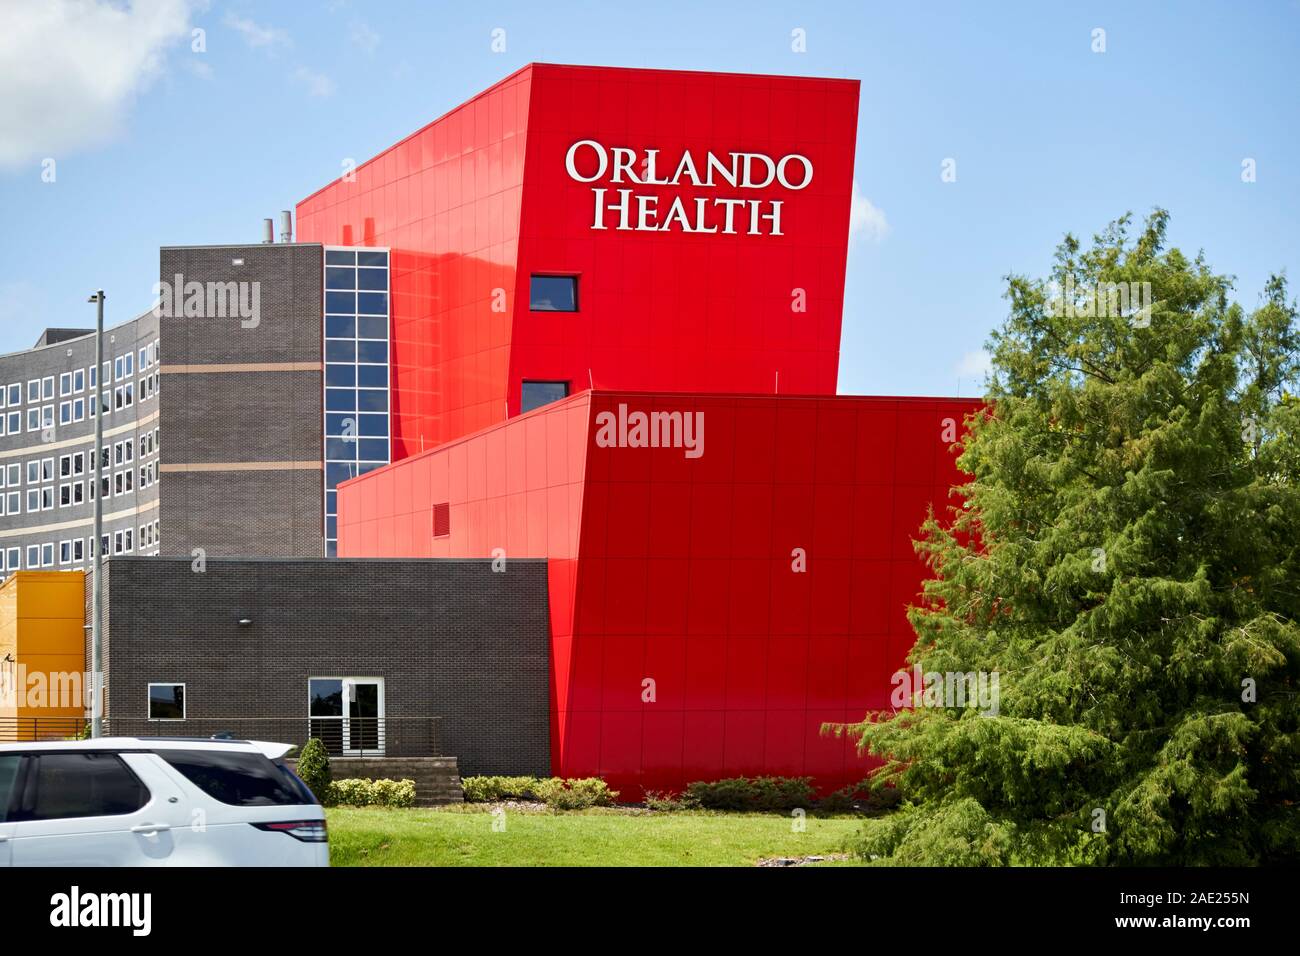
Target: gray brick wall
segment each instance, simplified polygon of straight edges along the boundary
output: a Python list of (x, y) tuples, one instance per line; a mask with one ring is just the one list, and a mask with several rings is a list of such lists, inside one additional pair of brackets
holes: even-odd
[(181, 556), (203, 547), (208, 556), (324, 556), (322, 472), (318, 469), (274, 470), (174, 471), (180, 465), (320, 462), (322, 455), (322, 373), (318, 370), (175, 372), (177, 366), (315, 363), (322, 362), (322, 247), (313, 243), (244, 246), (166, 247), (160, 251), (160, 280), (174, 284), (179, 274), (184, 282), (258, 283), (260, 308), (256, 327), (244, 328), (239, 317), (166, 315), (161, 318), (166, 386), (160, 408), (167, 468), (160, 501), (164, 521), (163, 554)]
[[(324, 559), (209, 560), (205, 573), (195, 573), (188, 558), (110, 558), (105, 571), (106, 711), (112, 733), (206, 734), (222, 728), (245, 734), (238, 721), (254, 717), (306, 719), (309, 676), (383, 677), (391, 738), (402, 718), (441, 717), (442, 751), (457, 758), (463, 774), (545, 774), (549, 772), (549, 684), (546, 564), (543, 560), (513, 560), (505, 573), (494, 573), (488, 560)], [(188, 720), (146, 725), (148, 682), (185, 682)], [(241, 616), (254, 623), (240, 627)]]

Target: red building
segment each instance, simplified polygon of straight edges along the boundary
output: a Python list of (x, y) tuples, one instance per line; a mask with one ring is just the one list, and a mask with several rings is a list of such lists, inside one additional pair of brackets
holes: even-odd
[(857, 81), (538, 65), (526, 67), (304, 201), (298, 206), (299, 240), (391, 249), (392, 465), (339, 486), (339, 556), (504, 557), (548, 558), (552, 644), (552, 769), (558, 776), (602, 775), (627, 795), (744, 773), (812, 775), (826, 788), (862, 778), (868, 766), (847, 743), (820, 736), (822, 722), (860, 719), (865, 709), (887, 705), (893, 674), (914, 638), (903, 614), (925, 572), (909, 543), (931, 503), (942, 508), (957, 477), (949, 445), (973, 401), (835, 396), (858, 99)]

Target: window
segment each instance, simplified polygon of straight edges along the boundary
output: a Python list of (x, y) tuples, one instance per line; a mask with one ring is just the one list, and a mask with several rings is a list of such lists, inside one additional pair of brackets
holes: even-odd
[(148, 688), (148, 716), (150, 720), (185, 720), (185, 683), (149, 683)]
[(0, 824), (6, 821), (14, 786), (16, 782), (22, 755), (15, 754), (13, 755), (0, 755)]
[(28, 569), (39, 568), (40, 564), (40, 545), (27, 545), (26, 565)]
[[(15, 547), (8, 549), (6, 567), (11, 571), (19, 569), (21, 558), (21, 552), (19, 548)], [(0, 810), (4, 809), (0, 806)]]
[(73, 380), (73, 393), (82, 393), (85, 389), (85, 371), (82, 369), (73, 370), (72, 376)]
[(53, 399), (55, 395), (55, 383), (54, 376), (47, 376), (42, 381), (42, 399), (47, 401)]
[(70, 540), (60, 541), (60, 550), (59, 561), (61, 565), (65, 565), (71, 563), (72, 557), (72, 544)]
[(76, 452), (72, 457), (72, 475), (79, 476), (84, 474), (86, 454), (85, 452)]
[(30, 380), (27, 384), (27, 401), (30, 403), (40, 401), (40, 379)]
[(22, 398), (22, 391), (20, 383), (14, 383), (7, 386), (8, 400), (7, 404), (12, 407), (21, 404)]
[(73, 558), (74, 562), (80, 562), (84, 560), (85, 546), (85, 541), (79, 538), (73, 540)]
[(7, 432), (10, 434), (16, 434), (22, 431), (22, 419), (21, 412), (15, 411), (8, 414), (8, 425)]
[(54, 463), (54, 458), (50, 457), (42, 460), (41, 465), (43, 481), (53, 481), (55, 476)]
[(21, 492), (14, 491), (8, 493), (7, 498), (6, 513), (10, 515), (16, 515), (21, 513)]
[(545, 311), (578, 312), (577, 283), (577, 276), (551, 275), (539, 275), (535, 274), (530, 277), (530, 311)]
[(327, 555), (334, 555), (337, 525), (337, 484), (388, 463), (391, 456), (389, 440), (389, 252), (383, 249), (329, 248), (325, 249), (325, 382), (324, 478), (325, 506), (324, 520)]
[(136, 812), (148, 802), (150, 793), (117, 754), (91, 751), (61, 753), (46, 753), (29, 757), (28, 780), (21, 802), (10, 821), (29, 821), (124, 815)]
[(59, 393), (61, 397), (70, 395), (72, 390), (72, 375), (70, 372), (60, 373), (59, 380)]
[(42, 412), (43, 427), (46, 429), (52, 428), (55, 423), (55, 405), (43, 405)]
[(568, 393), (568, 382), (524, 381), (522, 385), (521, 412), (527, 412), (567, 397)]
[(72, 472), (72, 455), (62, 455), (59, 460), (59, 477), (69, 477)]
[(243, 807), (266, 806), (295, 806), (317, 803), (316, 799), (301, 781), (260, 753), (207, 750), (184, 751), (167, 749), (158, 751), (158, 755), (210, 797), (224, 804)]
[(54, 547), (53, 543), (46, 543), (41, 546), (41, 563), (42, 567), (51, 567), (54, 563)]
[(71, 401), (63, 401), (59, 407), (59, 424), (62, 425), (70, 424), (73, 419), (73, 410)]
[(21, 481), (21, 465), (17, 463), (8, 465), (8, 480), (7, 482), (10, 487), (16, 487), (20, 485)]
[(40, 492), (39, 488), (33, 488), (28, 490), (27, 495), (27, 512), (35, 512), (40, 510)]
[(85, 413), (86, 403), (84, 398), (78, 398), (73, 400), (73, 421), (80, 422), (85, 419)]
[(124, 357), (124, 373), (127, 378), (134, 374), (133, 361), (133, 353), (127, 353)]
[(114, 381), (120, 381), (124, 376), (124, 357), (119, 356), (114, 359)]
[(27, 431), (32, 432), (40, 430), (40, 411), (39, 407), (33, 407), (28, 410), (27, 423)]

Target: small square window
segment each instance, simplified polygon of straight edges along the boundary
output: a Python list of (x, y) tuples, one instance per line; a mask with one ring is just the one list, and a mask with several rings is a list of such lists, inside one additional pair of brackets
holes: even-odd
[(186, 714), (185, 691), (185, 683), (149, 683), (148, 688), (148, 716), (150, 720), (184, 720)]
[(530, 311), (545, 311), (578, 312), (577, 276), (549, 275), (535, 275), (530, 276)]
[(522, 382), (521, 413), (527, 412), (567, 397), (568, 393), (568, 382), (531, 381)]

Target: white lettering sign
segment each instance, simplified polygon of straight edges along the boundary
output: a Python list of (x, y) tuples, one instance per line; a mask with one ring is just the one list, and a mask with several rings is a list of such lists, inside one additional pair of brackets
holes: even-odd
[(566, 152), (565, 169), (571, 180), (589, 185), (606, 181), (613, 186), (630, 184), (620, 189), (605, 185), (593, 186), (593, 230), (640, 231), (675, 231), (710, 234), (782, 235), (783, 199), (751, 199), (732, 196), (673, 198), (637, 191), (633, 186), (692, 186), (696, 188), (767, 189), (775, 184), (794, 193), (805, 189), (813, 179), (813, 165), (807, 157), (792, 152), (777, 159), (762, 153), (731, 152), (721, 156), (708, 151), (701, 159), (685, 150), (675, 163), (662, 164), (659, 149), (608, 148), (593, 139), (576, 141)]

